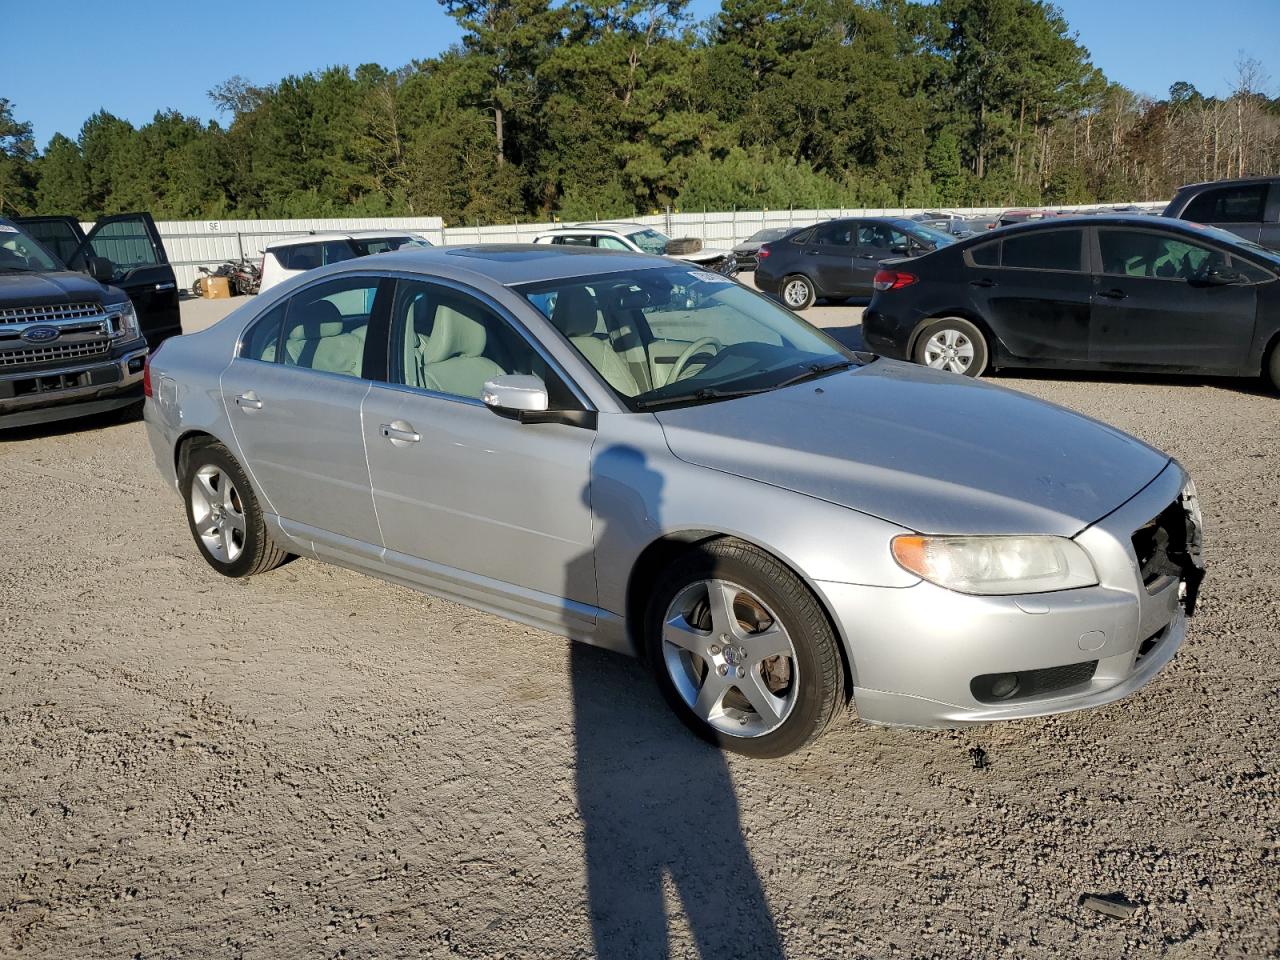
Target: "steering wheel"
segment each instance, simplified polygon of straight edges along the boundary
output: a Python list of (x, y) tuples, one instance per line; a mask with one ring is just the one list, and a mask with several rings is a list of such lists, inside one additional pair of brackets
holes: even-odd
[(678, 380), (693, 357), (709, 347), (713, 353), (718, 354), (720, 347), (719, 341), (711, 337), (702, 337), (689, 345), (679, 356), (675, 362), (667, 383), (673, 383)]

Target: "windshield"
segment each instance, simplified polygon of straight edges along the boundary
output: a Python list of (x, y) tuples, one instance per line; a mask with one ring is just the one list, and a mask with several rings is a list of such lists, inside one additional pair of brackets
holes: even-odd
[(662, 233), (650, 228), (628, 234), (628, 238), (643, 252), (651, 254), (664, 254), (670, 239)]
[(403, 248), (424, 248), (432, 245), (422, 238), (411, 236), (398, 236), (396, 237), (364, 238), (354, 238), (350, 241), (359, 255), (363, 256), (392, 251)]
[(17, 226), (5, 221), (0, 221), (0, 272), (52, 272), (64, 270), (64, 266), (34, 239)]
[(957, 238), (948, 232), (934, 228), (926, 224), (918, 223), (912, 223), (908, 226), (904, 226), (905, 231), (928, 244), (936, 246), (945, 246), (955, 243)]
[(632, 410), (713, 400), (737, 393), (773, 389), (799, 376), (822, 374), (828, 365), (849, 365), (854, 357), (833, 340), (772, 301), (719, 274), (680, 265), (531, 284), (517, 289), (557, 328)]

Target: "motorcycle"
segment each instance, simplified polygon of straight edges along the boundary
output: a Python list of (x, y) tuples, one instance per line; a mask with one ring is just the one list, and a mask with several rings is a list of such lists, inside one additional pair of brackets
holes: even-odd
[(193, 282), (191, 289), (193, 295), (198, 297), (203, 296), (206, 279), (216, 277), (226, 277), (232, 295), (252, 295), (258, 293), (261, 285), (261, 270), (260, 265), (245, 259), (227, 261), (213, 269), (206, 266), (198, 266), (197, 271), (204, 275)]

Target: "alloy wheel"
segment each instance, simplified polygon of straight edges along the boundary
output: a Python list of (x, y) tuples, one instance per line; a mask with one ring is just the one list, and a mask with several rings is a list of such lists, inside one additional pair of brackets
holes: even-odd
[(944, 329), (936, 332), (928, 340), (924, 348), (924, 357), (927, 365), (936, 369), (942, 369), (961, 374), (965, 373), (973, 363), (975, 353), (974, 344), (964, 333), (955, 329)]
[(207, 550), (214, 558), (224, 563), (234, 562), (245, 549), (247, 524), (240, 495), (227, 473), (217, 466), (205, 465), (197, 470), (190, 486), (190, 503), (196, 532)]
[(758, 596), (730, 581), (715, 579), (692, 583), (676, 594), (664, 618), (662, 639), (664, 664), (679, 696), (696, 715), (719, 732), (732, 737), (758, 737), (781, 727), (793, 710), (799, 689), (796, 652), (785, 626)]
[(806, 281), (796, 279), (787, 283), (784, 288), (784, 300), (789, 307), (802, 308), (809, 302), (810, 291)]

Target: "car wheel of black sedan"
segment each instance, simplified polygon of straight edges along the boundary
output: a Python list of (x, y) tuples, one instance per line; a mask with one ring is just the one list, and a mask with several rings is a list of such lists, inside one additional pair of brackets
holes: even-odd
[(791, 275), (784, 279), (781, 286), (782, 300), (788, 308), (797, 311), (806, 309), (812, 305), (816, 298), (816, 292), (812, 283), (808, 278), (802, 275)]
[(699, 544), (675, 562), (654, 589), (646, 620), (646, 651), (665, 697), (686, 725), (701, 737), (724, 748), (755, 757), (777, 757), (791, 752), (814, 740), (829, 723), (842, 702), (843, 673), (838, 641), (822, 607), (800, 578), (774, 558), (741, 541), (727, 538)]
[(929, 323), (917, 338), (913, 358), (916, 363), (972, 377), (980, 376), (987, 367), (989, 355), (986, 339), (974, 324), (960, 317), (948, 317)]
[(1272, 346), (1269, 356), (1269, 361), (1266, 367), (1266, 372), (1269, 376), (1270, 384), (1275, 390), (1280, 391), (1280, 341)]

